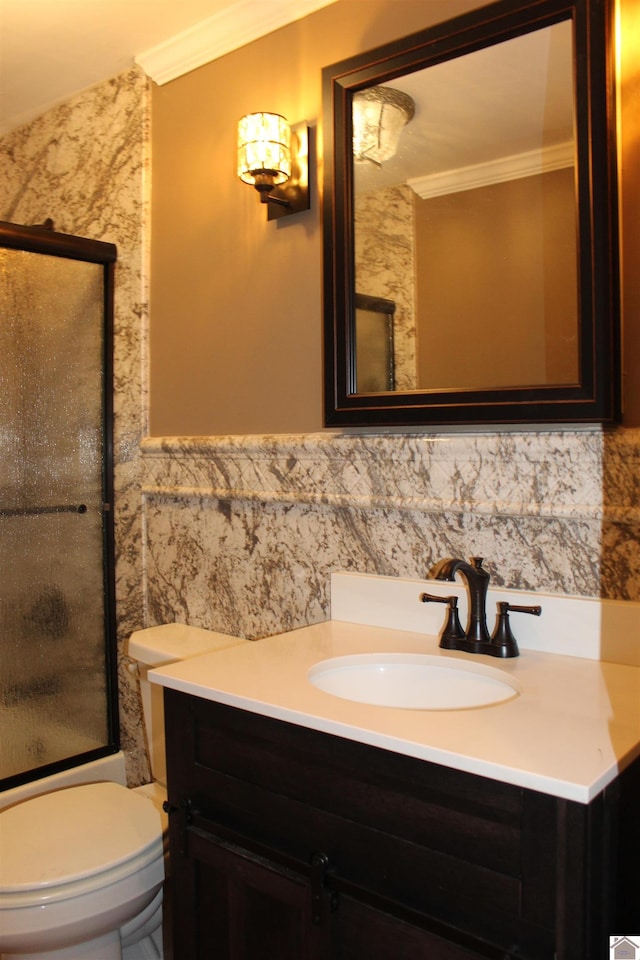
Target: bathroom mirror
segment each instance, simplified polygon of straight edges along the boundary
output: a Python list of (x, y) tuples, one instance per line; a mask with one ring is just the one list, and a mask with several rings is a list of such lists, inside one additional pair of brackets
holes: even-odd
[[(616, 422), (619, 416), (619, 339), (617, 253), (615, 107), (612, 9), (600, 0), (502, 0), (323, 70), (324, 176), (325, 418), (326, 426)], [(380, 357), (373, 355), (371, 338), (362, 349), (362, 302), (393, 303), (388, 334), (378, 336)], [(392, 369), (373, 379), (362, 374), (373, 366), (386, 371), (391, 355)]]

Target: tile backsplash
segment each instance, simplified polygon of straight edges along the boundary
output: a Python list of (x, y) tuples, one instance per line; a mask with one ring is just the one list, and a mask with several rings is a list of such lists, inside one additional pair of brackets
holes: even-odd
[(147, 617), (150, 624), (174, 619), (252, 639), (322, 620), (328, 616), (330, 574), (338, 570), (422, 579), (434, 561), (444, 556), (484, 556), (495, 586), (548, 593), (622, 600), (640, 600), (639, 512), (637, 487), (640, 431), (576, 430), (350, 436), (330, 434), (194, 438), (148, 438), (142, 442)]

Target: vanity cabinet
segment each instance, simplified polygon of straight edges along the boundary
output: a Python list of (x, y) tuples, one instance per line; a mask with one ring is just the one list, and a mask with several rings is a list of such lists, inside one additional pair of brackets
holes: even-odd
[(639, 764), (632, 766), (588, 806), (429, 763), (166, 689), (165, 698), (170, 825), (170, 899), (174, 957), (183, 960), (362, 960), (478, 960), (484, 958), (587, 960), (608, 956), (609, 936), (638, 918), (639, 831), (634, 806), (640, 784)]

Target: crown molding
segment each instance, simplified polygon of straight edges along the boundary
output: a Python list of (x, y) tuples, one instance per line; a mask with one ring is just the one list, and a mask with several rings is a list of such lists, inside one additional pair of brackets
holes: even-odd
[(134, 60), (150, 78), (158, 84), (162, 85), (265, 35), (337, 1), (335, 0), (268, 0), (238, 0), (216, 14), (170, 39), (137, 56)]
[(572, 166), (574, 162), (574, 143), (570, 141), (539, 150), (535, 150), (484, 163), (408, 180), (408, 185), (419, 196), (424, 199), (455, 193), (544, 173)]

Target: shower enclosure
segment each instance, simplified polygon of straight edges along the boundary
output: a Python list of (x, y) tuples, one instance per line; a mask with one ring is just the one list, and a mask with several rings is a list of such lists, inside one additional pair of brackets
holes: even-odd
[(0, 222), (0, 789), (11, 787), (117, 751), (118, 736), (114, 598), (112, 489), (112, 370), (114, 245), (56, 233), (48, 227), (24, 227)]

